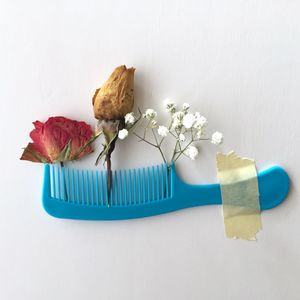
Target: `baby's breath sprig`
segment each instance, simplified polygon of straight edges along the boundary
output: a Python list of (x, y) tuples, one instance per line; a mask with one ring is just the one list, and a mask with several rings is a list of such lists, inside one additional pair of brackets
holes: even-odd
[[(211, 138), (206, 138), (205, 133), (208, 123), (206, 118), (198, 112), (194, 113), (190, 112), (190, 106), (188, 103), (184, 103), (179, 109), (173, 99), (166, 99), (164, 102), (164, 106), (169, 115), (169, 121), (167, 125), (158, 125), (156, 120), (157, 112), (151, 108), (146, 109), (145, 113), (140, 112), (139, 118), (136, 118), (133, 113), (130, 113), (125, 116), (125, 128), (119, 132), (119, 138), (122, 139), (126, 138), (130, 129), (134, 135), (139, 138), (139, 141), (143, 141), (157, 149), (160, 153), (164, 162), (169, 164), (172, 162), (176, 162), (182, 155), (186, 156), (192, 160), (195, 160), (199, 154), (197, 143), (204, 141), (210, 141), (217, 146), (223, 142), (223, 134), (217, 131), (213, 134)], [(170, 136), (175, 140), (173, 150), (170, 161), (168, 161), (165, 154), (162, 149), (162, 145), (165, 139)], [(137, 128), (141, 129), (141, 134), (136, 131)]]

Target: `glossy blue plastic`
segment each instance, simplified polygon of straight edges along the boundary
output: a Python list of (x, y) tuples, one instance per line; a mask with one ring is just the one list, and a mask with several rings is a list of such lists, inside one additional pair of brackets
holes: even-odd
[[(54, 217), (63, 218), (89, 220), (119, 220), (145, 217), (157, 215), (195, 206), (222, 204), (220, 184), (191, 185), (184, 182), (177, 176), (174, 163), (169, 169), (165, 164), (159, 166), (113, 172), (113, 186), (109, 194), (107, 190), (107, 177), (105, 171), (86, 171), (46, 164), (44, 171), (43, 204), (45, 210)], [(288, 194), (289, 188), (289, 178), (286, 172), (279, 166), (274, 166), (258, 173), (259, 197), (261, 210), (270, 209), (280, 204)]]

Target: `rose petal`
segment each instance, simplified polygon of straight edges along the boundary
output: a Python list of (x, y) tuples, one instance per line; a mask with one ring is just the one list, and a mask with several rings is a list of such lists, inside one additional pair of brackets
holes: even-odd
[(25, 149), (24, 150), (21, 157), (20, 156), (20, 160), (26, 160), (34, 162), (41, 162), (43, 163), (50, 162), (48, 158), (43, 156), (37, 149), (33, 143), (29, 143)]

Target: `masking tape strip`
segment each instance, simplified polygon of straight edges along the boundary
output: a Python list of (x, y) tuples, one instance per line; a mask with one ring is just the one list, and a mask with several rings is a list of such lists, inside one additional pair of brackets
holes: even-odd
[(240, 157), (232, 151), (227, 154), (218, 153), (216, 158), (217, 162), (217, 175), (220, 183), (223, 207), (223, 213), (226, 236), (230, 238), (239, 238), (247, 240), (256, 240), (256, 233), (262, 229), (259, 200), (259, 195), (257, 174), (254, 160)]

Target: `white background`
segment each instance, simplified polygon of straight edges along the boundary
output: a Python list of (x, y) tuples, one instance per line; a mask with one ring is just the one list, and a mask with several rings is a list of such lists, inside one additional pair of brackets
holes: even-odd
[[(300, 299), (300, 249), (299, 161), (300, 37), (300, 2), (288, 0), (242, 1), (235, 0), (167, 1), (9, 1), (0, 1), (0, 91), (1, 111), (0, 240), (0, 300), (104, 299), (144, 300), (161, 299), (250, 299)], [(292, 181), (291, 192), (286, 202), (277, 208), (263, 213), (263, 231), (259, 233), (257, 243), (225, 238), (220, 207), (200, 207), (162, 216), (124, 222), (85, 222), (53, 219), (41, 209), (42, 165), (17, 160), (29, 140), (28, 134), (32, 128), (31, 122), (37, 119), (45, 121), (48, 116), (62, 115), (94, 124), (91, 101), (95, 89), (100, 86), (114, 68), (121, 64), (136, 67), (136, 108), (154, 108), (163, 113), (161, 104), (164, 97), (171, 96), (180, 103), (188, 102), (209, 119), (208, 135), (218, 129), (224, 133), (225, 141), (219, 151), (235, 150), (239, 155), (255, 158), (259, 169), (278, 163), (288, 171)], [(143, 166), (160, 162), (160, 157), (148, 145), (139, 143), (133, 137), (119, 143), (113, 157), (114, 168)], [(177, 165), (182, 177), (189, 183), (216, 182), (215, 160), (216, 148), (210, 144), (203, 144), (200, 160), (193, 162), (184, 159)], [(81, 163), (87, 168), (93, 168), (96, 153)], [(162, 113), (161, 120), (167, 117)]]

